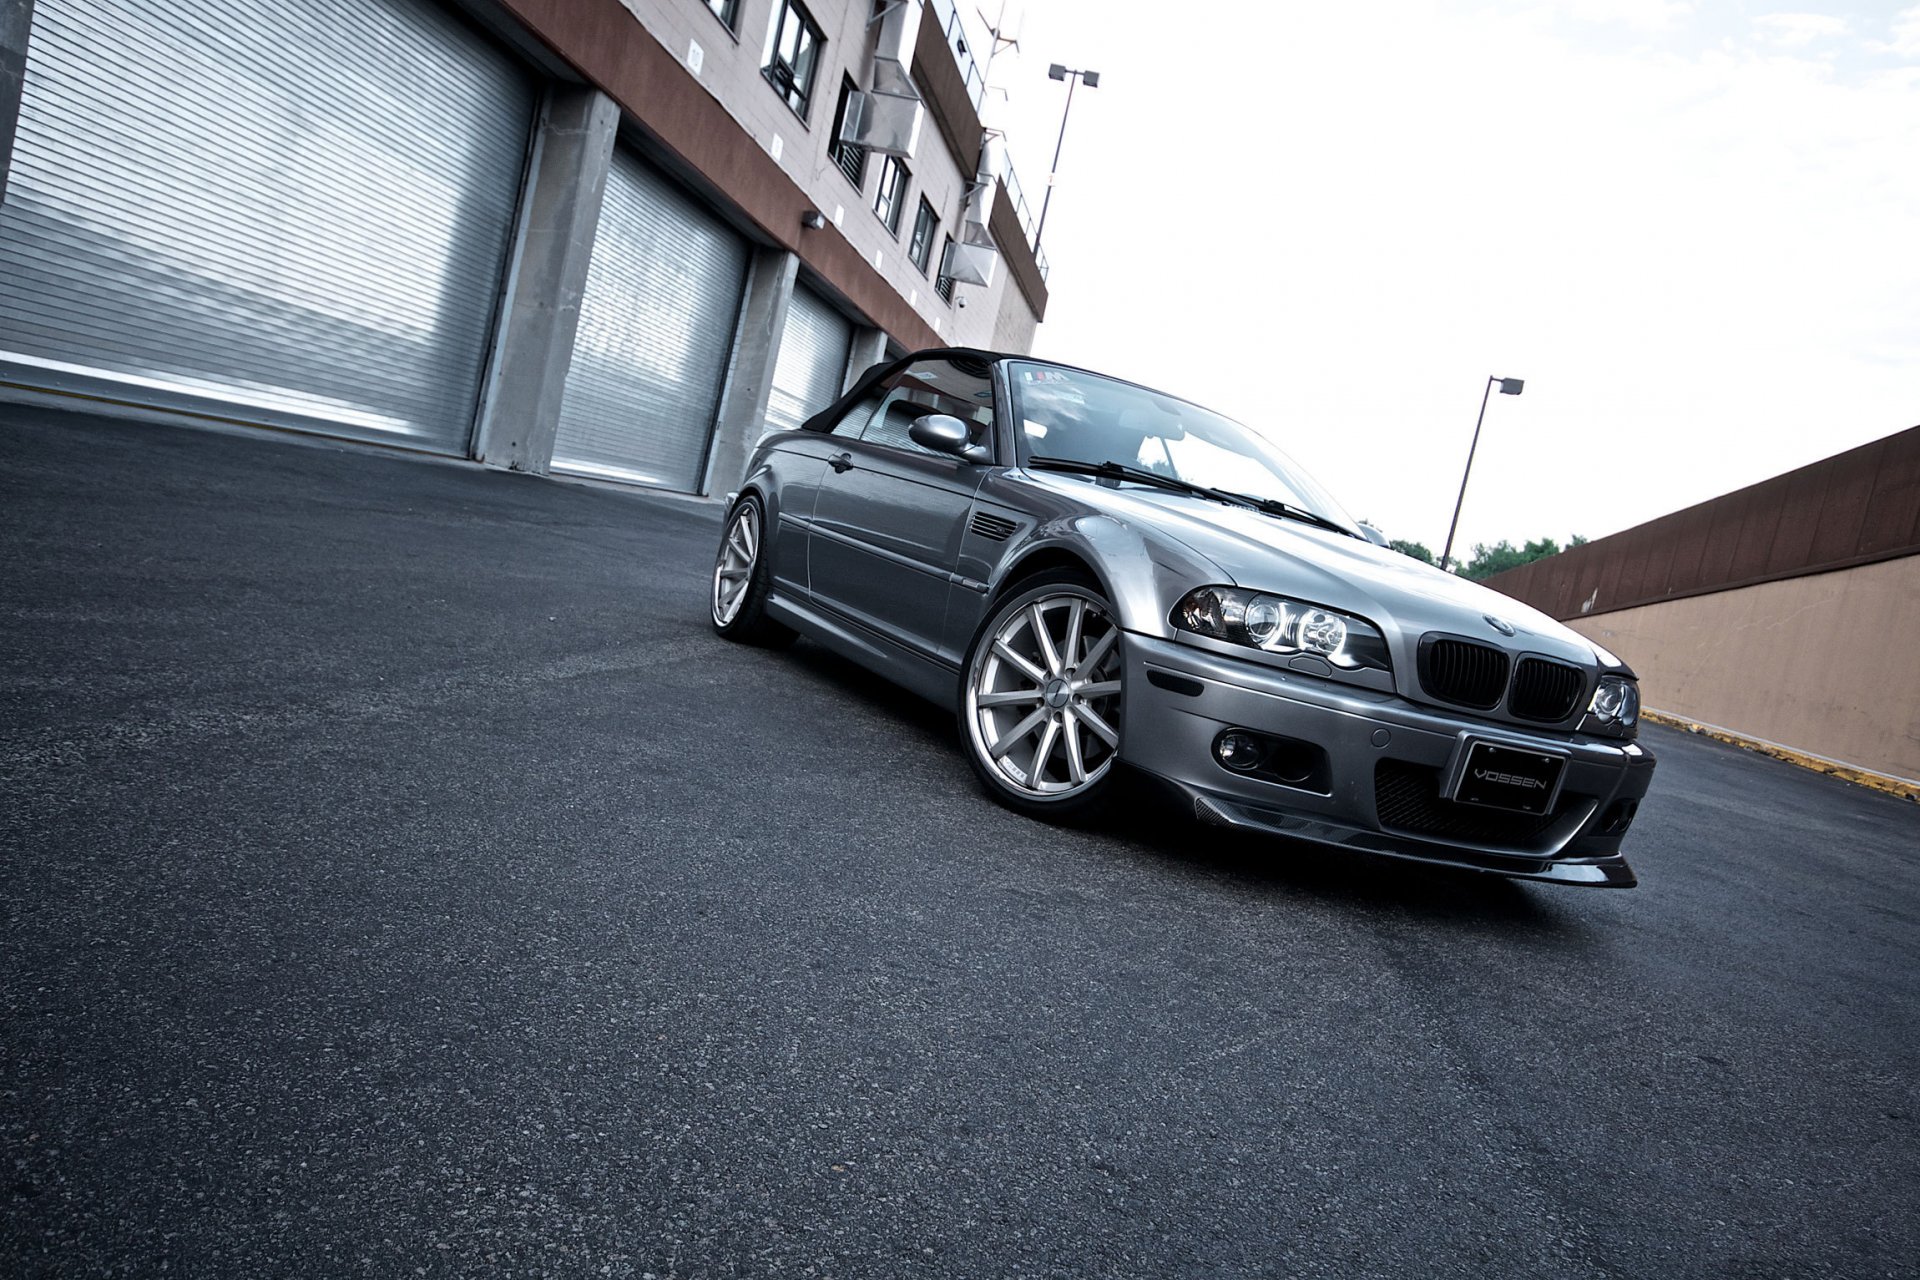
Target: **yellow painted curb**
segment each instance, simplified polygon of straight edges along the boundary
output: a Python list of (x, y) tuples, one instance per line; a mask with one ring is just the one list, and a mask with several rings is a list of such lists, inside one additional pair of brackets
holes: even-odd
[(1766, 741), (1752, 738), (1665, 712), (1643, 709), (1641, 719), (1709, 737), (1725, 743), (1773, 757), (1806, 769), (1836, 777), (1907, 800), (1920, 802), (1920, 784), (1812, 755)]

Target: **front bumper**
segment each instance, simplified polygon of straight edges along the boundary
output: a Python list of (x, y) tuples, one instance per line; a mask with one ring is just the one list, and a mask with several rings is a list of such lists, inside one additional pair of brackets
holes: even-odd
[[(1631, 887), (1637, 882), (1619, 848), (1628, 823), (1651, 781), (1655, 760), (1636, 743), (1530, 731), (1410, 703), (1397, 695), (1354, 687), (1217, 654), (1175, 641), (1130, 632), (1126, 646), (1127, 677), (1121, 756), (1131, 765), (1164, 779), (1187, 797), (1202, 822), (1262, 831), (1319, 844), (1523, 878), (1596, 887)], [(1444, 780), (1472, 739), (1568, 757), (1553, 811), (1536, 817), (1459, 804), (1440, 798)], [(1230, 727), (1308, 744), (1324, 753), (1323, 767), (1294, 785), (1232, 771), (1216, 762), (1212, 744)]]

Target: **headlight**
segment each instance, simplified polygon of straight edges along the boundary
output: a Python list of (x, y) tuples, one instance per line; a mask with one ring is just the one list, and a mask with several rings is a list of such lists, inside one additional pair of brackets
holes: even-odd
[(1188, 632), (1280, 654), (1307, 654), (1320, 657), (1340, 668), (1392, 671), (1386, 643), (1380, 631), (1364, 619), (1283, 597), (1234, 587), (1212, 586), (1192, 590), (1173, 608), (1172, 625)]
[(1601, 677), (1590, 703), (1589, 711), (1603, 723), (1616, 723), (1624, 727), (1631, 727), (1636, 724), (1640, 708), (1640, 699), (1636, 683), (1624, 677), (1610, 675)]

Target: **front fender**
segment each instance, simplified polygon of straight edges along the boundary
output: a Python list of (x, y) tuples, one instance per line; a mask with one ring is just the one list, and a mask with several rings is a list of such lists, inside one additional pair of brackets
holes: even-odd
[(1058, 562), (1068, 555), (1084, 563), (1099, 580), (1125, 631), (1166, 637), (1173, 634), (1167, 617), (1174, 602), (1193, 587), (1225, 579), (1220, 567), (1178, 541), (1162, 535), (1144, 533), (1139, 527), (1099, 513), (1060, 515), (1037, 526), (1008, 553), (989, 582), (991, 596), (998, 596), (1005, 585), (1022, 577), (1037, 563)]

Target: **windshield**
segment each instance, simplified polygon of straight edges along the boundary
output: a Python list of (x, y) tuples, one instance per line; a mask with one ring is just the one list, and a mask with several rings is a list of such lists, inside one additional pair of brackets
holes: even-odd
[(1282, 452), (1251, 429), (1191, 403), (1107, 377), (1028, 362), (1008, 362), (1013, 414), (1021, 429), (1022, 458), (1053, 457), (1094, 464), (1112, 462), (1144, 469), (1179, 481), (1284, 502), (1357, 531), (1357, 524), (1317, 482)]

